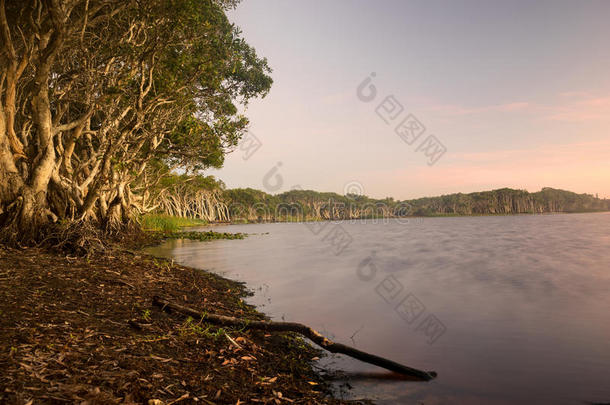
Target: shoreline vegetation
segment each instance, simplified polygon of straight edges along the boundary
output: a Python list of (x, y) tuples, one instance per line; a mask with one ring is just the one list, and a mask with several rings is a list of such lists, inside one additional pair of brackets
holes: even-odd
[(218, 239), (242, 239), (247, 235), (242, 233), (230, 233), (210, 231), (191, 231), (187, 228), (210, 225), (207, 221), (199, 219), (176, 217), (167, 215), (149, 214), (141, 217), (139, 221), (141, 227), (143, 231), (147, 236), (149, 240), (145, 245), (155, 245), (166, 239), (185, 239), (203, 241), (208, 241)]
[(216, 222), (210, 222), (197, 218), (191, 218), (177, 217), (164, 214), (147, 214), (140, 217), (139, 221), (148, 241), (140, 247), (157, 245), (168, 239), (184, 239), (202, 241), (208, 241), (220, 239), (243, 239), (249, 235), (248, 233), (238, 232), (197, 231), (189, 230), (195, 227), (215, 227), (231, 225), (239, 225), (269, 223), (292, 223), (315, 222), (371, 221), (373, 223), (395, 219), (406, 221), (427, 218), (483, 217), (488, 216), (538, 215), (580, 214), (587, 213), (599, 213), (610, 212), (610, 210), (585, 210), (581, 211), (575, 211), (544, 213), (508, 213), (486, 214), (433, 214), (421, 216), (395, 217), (397, 216), (342, 219), (330, 219), (310, 218), (306, 219), (291, 217), (284, 217), (274, 220), (264, 220), (258, 219), (254, 220), (240, 219), (232, 221)]
[(239, 189), (225, 190), (225, 194), (216, 195), (216, 211), (225, 213), (219, 217), (193, 212), (187, 209), (169, 210), (170, 214), (162, 212), (145, 214), (139, 219), (143, 229), (171, 233), (187, 227), (238, 224), (362, 220), (378, 221), (393, 218), (407, 219), (445, 217), (480, 216), (490, 216), (610, 212), (610, 200), (598, 198), (588, 194), (577, 194), (569, 191), (546, 188), (536, 193), (505, 188), (498, 190), (466, 194), (459, 193), (437, 197), (429, 197), (412, 200), (396, 201), (390, 198), (383, 200), (374, 200), (364, 196), (347, 195), (343, 196), (333, 193), (323, 193), (312, 191), (287, 192), (274, 196), (252, 189)]
[(319, 192), (311, 190), (293, 190), (273, 195), (257, 189), (225, 189), (224, 183), (211, 176), (171, 175), (170, 187), (166, 183), (162, 188), (149, 190), (157, 203), (152, 213), (185, 218), (193, 218), (213, 223), (294, 222), (329, 220), (392, 218), (528, 214), (594, 212), (610, 211), (610, 199), (603, 199), (590, 194), (579, 194), (569, 191), (546, 187), (536, 192), (506, 188), (465, 194), (461, 193), (397, 201), (393, 198), (375, 199), (362, 194), (350, 194), (342, 195), (330, 192)]
[(547, 213), (533, 213), (529, 212), (521, 213), (504, 213), (466, 214), (435, 214), (416, 216), (400, 217), (396, 216), (382, 217), (368, 217), (343, 219), (339, 218), (335, 219), (321, 219), (309, 218), (305, 220), (298, 218), (284, 218), (272, 220), (239, 220), (223, 222), (214, 222), (192, 225), (193, 226), (212, 226), (235, 225), (270, 223), (292, 223), (315, 222), (320, 222), (327, 221), (332, 222), (355, 221), (371, 221), (372, 223), (384, 220), (395, 219), (410, 220), (408, 219), (441, 218), (476, 217), (510, 216), (533, 215), (558, 215), (596, 213), (603, 213), (610, 212), (610, 210), (584, 210), (580, 211), (551, 212)]

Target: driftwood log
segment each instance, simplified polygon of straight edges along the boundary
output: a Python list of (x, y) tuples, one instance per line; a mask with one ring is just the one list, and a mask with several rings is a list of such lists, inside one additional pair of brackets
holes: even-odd
[(153, 305), (157, 306), (166, 312), (179, 314), (202, 320), (206, 322), (221, 326), (233, 327), (257, 330), (280, 332), (292, 332), (299, 333), (324, 349), (332, 353), (341, 353), (364, 362), (378, 366), (397, 373), (427, 381), (436, 377), (437, 373), (433, 371), (427, 372), (406, 366), (385, 358), (370, 354), (349, 346), (334, 342), (326, 338), (315, 330), (303, 324), (291, 322), (255, 321), (220, 315), (199, 312), (175, 303), (172, 303), (156, 295), (153, 299)]

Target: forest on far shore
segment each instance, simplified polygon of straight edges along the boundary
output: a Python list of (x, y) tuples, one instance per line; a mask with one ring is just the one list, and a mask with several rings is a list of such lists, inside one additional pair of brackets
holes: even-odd
[(148, 200), (156, 202), (147, 208), (151, 212), (179, 217), (196, 218), (211, 222), (245, 222), (278, 221), (329, 220), (426, 216), (481, 215), (564, 213), (610, 211), (610, 200), (598, 198), (589, 194), (581, 194), (547, 187), (537, 192), (507, 188), (465, 194), (460, 193), (406, 200), (396, 200), (392, 198), (376, 199), (356, 194), (341, 195), (336, 193), (307, 190), (293, 190), (273, 195), (260, 190), (249, 188), (227, 189), (223, 182), (211, 176), (194, 176), (169, 174), (150, 190)]

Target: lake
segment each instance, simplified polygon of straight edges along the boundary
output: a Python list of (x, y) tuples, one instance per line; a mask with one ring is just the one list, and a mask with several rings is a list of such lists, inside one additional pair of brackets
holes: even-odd
[(370, 398), (381, 404), (406, 403), (512, 404), (517, 403), (559, 404), (610, 403), (610, 213), (585, 214), (426, 218), (393, 220), (233, 225), (203, 229), (252, 234), (243, 240), (219, 240), (208, 242), (173, 240), (147, 251), (174, 259), (181, 264), (208, 270), (232, 279), (245, 281), (256, 294), (248, 300), (274, 319), (304, 322), (335, 340), (419, 369), (438, 371), (438, 378), (430, 382), (398, 381), (376, 378), (366, 375), (384, 370), (348, 358), (333, 355), (321, 365), (350, 372), (348, 398)]

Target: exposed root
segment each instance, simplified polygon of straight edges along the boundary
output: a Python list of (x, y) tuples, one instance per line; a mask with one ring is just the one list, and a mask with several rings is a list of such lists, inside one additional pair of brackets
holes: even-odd
[(67, 221), (63, 221), (47, 226), (44, 230), (44, 237), (37, 245), (66, 253), (74, 254), (80, 256), (87, 256), (93, 253), (104, 252), (108, 246), (104, 233), (96, 226), (88, 221), (77, 221), (73, 222)]
[(153, 299), (153, 305), (157, 306), (168, 312), (175, 312), (184, 316), (188, 316), (201, 321), (221, 326), (257, 330), (283, 332), (293, 332), (301, 334), (322, 348), (332, 353), (341, 353), (370, 364), (407, 376), (426, 381), (436, 378), (437, 373), (433, 371), (425, 371), (413, 368), (379, 356), (365, 352), (349, 346), (329, 340), (317, 331), (304, 324), (292, 322), (259, 321), (208, 313), (202, 313), (160, 297), (156, 295)]

